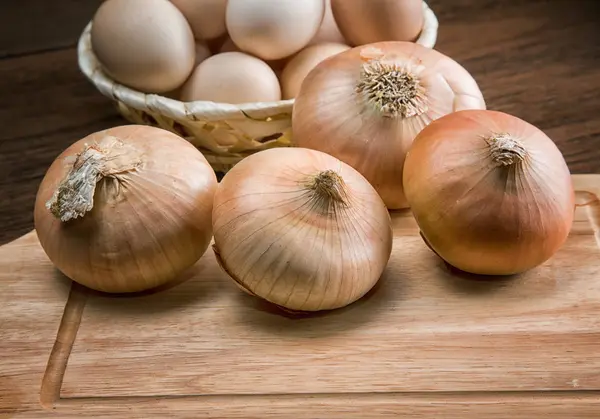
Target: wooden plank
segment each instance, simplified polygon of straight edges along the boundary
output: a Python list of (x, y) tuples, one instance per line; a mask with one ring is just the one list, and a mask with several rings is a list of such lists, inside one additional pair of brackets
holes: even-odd
[[(514, 279), (492, 283), (466, 282), (448, 271), (422, 242), (412, 216), (408, 212), (396, 213), (394, 251), (378, 290), (369, 297), (341, 312), (299, 320), (287, 318), (267, 310), (256, 310), (256, 300), (240, 293), (223, 274), (209, 252), (198, 266), (199, 271), (188, 283), (167, 292), (131, 301), (109, 298), (90, 298), (67, 370), (61, 393), (63, 397), (98, 397), (207, 394), (322, 393), (390, 391), (476, 391), (482, 388), (496, 391), (533, 390), (600, 389), (600, 359), (593, 347), (600, 344), (600, 321), (597, 297), (600, 293), (600, 269), (595, 232), (587, 206), (579, 209), (571, 238), (556, 256), (542, 267)], [(156, 380), (142, 381), (139, 376), (154, 376)]]
[(77, 286), (72, 289), (65, 307), (68, 282), (50, 265), (33, 233), (0, 248), (0, 281), (9, 290), (0, 294), (0, 353), (9, 355), (0, 358), (0, 412), (19, 417), (44, 417), (47, 413), (39, 404), (40, 400), (62, 418), (98, 415), (104, 417), (318, 417), (392, 417), (499, 418), (511, 413), (515, 418), (546, 417), (592, 418), (600, 415), (600, 303), (600, 248), (600, 175), (574, 175), (578, 206), (570, 237), (564, 247), (543, 266), (510, 279), (488, 281), (451, 272), (421, 243), (414, 220), (405, 210), (393, 214), (395, 242), (389, 265), (379, 285), (366, 297), (344, 309), (293, 319), (241, 292), (218, 268), (211, 251), (189, 272), (189, 280), (161, 293), (125, 298), (98, 294)]
[(58, 1), (46, 0), (22, 0), (18, 1), (0, 1), (0, 59), (9, 57), (74, 46), (77, 38), (103, 0), (62, 0)]
[(3, 128), (0, 134), (0, 207), (0, 245), (29, 232), (33, 225), (33, 204), (39, 183), (54, 158), (70, 144), (91, 133), (111, 126), (126, 123), (118, 114), (112, 103), (98, 92), (78, 71), (75, 49), (60, 51), (8, 60), (0, 60), (0, 118)]
[(40, 386), (57, 334), (69, 292), (70, 281), (55, 271), (39, 245), (35, 234), (30, 234), (13, 242), (8, 247), (0, 247), (0, 283), (2, 288), (0, 295), (0, 417), (10, 417), (11, 412), (22, 410), (40, 410)]
[[(105, 124), (115, 124), (125, 120), (119, 119), (107, 119), (118, 115), (112, 101), (99, 93), (96, 89), (83, 75), (78, 68), (76, 51), (71, 49), (0, 61), (0, 90), (3, 94), (0, 98), (0, 120), (8, 122), (0, 134), (0, 143), (16, 141), (26, 145), (31, 138), (43, 138), (50, 135), (103, 120)], [(21, 151), (27, 150), (29, 147), (22, 146)]]
[[(226, 418), (253, 419), (282, 418), (305, 419), (325, 418), (330, 419), (400, 418), (407, 419), (504, 419), (508, 418), (521, 419), (542, 418), (549, 419), (597, 419), (600, 414), (600, 399), (597, 393), (572, 392), (572, 394), (557, 393), (527, 394), (502, 394), (492, 393), (487, 395), (409, 394), (374, 394), (286, 396), (275, 398), (238, 396), (210, 398), (197, 397), (121, 399), (65, 400), (58, 403), (53, 412), (55, 416), (66, 419), (73, 419), (92, 416), (110, 419), (191, 418)], [(50, 413), (42, 411), (22, 411), (13, 418), (25, 417), (29, 419), (47, 418)]]

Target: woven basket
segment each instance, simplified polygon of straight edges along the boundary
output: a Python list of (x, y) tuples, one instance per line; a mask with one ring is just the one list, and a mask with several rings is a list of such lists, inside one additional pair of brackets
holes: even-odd
[[(100, 92), (114, 101), (121, 115), (131, 123), (156, 126), (173, 132), (185, 138), (193, 144), (202, 152), (216, 172), (226, 172), (244, 157), (255, 152), (269, 148), (290, 146), (293, 99), (274, 102), (252, 103), (235, 105), (205, 101), (183, 102), (155, 94), (147, 94), (129, 88), (114, 81), (103, 71), (91, 47), (91, 21), (86, 27), (78, 42), (78, 62), (81, 70)], [(434, 13), (424, 1), (424, 27), (416, 42), (432, 49), (437, 39), (438, 22)]]

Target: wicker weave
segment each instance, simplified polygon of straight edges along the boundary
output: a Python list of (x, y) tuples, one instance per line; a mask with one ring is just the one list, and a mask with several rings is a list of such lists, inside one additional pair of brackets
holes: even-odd
[[(86, 27), (79, 40), (78, 47), (78, 60), (80, 69), (101, 93), (115, 101), (119, 111), (124, 118), (133, 123), (157, 126), (173, 132), (185, 138), (197, 147), (205, 156), (215, 171), (226, 172), (247, 155), (262, 150), (275, 147), (289, 146), (291, 138), (291, 117), (294, 99), (275, 102), (251, 103), (238, 105), (199, 101), (186, 103), (156, 94), (147, 94), (129, 88), (114, 81), (103, 71), (91, 47), (91, 21)], [(437, 39), (438, 22), (434, 13), (424, 1), (424, 28), (416, 42), (432, 49)]]

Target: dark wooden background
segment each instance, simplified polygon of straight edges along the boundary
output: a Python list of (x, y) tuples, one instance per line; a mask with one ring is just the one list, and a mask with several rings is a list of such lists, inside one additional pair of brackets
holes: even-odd
[[(441, 21), (437, 49), (459, 61), (475, 76), (484, 94), (489, 108), (514, 114), (538, 126), (556, 141), (573, 173), (600, 173), (600, 0), (428, 0)], [(47, 167), (58, 154), (71, 143), (92, 132), (123, 123), (109, 100), (102, 96), (79, 72), (75, 47), (78, 36), (101, 2), (96, 0), (1, 0), (0, 9), (0, 245), (33, 229), (32, 212), (35, 194)]]

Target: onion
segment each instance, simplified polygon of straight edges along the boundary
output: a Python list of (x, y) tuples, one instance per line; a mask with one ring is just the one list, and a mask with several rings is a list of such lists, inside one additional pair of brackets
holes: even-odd
[(296, 146), (322, 151), (334, 156), (355, 168), (373, 185), (390, 209), (405, 208), (407, 204), (402, 187), (402, 173), (405, 156), (415, 136), (430, 122), (453, 111), (474, 108), (485, 109), (485, 103), (477, 84), (468, 72), (456, 62), (440, 53), (417, 44), (406, 42), (383, 42), (354, 48), (338, 54), (318, 64), (304, 80), (295, 101), (292, 118), (293, 141)]
[(516, 117), (496, 111), (468, 110), (448, 115), (432, 123), (418, 135), (405, 161), (404, 182), (405, 192), (422, 235), (430, 247), (449, 264), (461, 270), (475, 274), (504, 275), (519, 273), (535, 267), (550, 258), (564, 243), (570, 231), (575, 211), (574, 191), (568, 167), (561, 153), (552, 140), (536, 127)]
[(246, 291), (271, 303), (292, 311), (315, 311), (339, 308), (358, 300), (374, 286), (388, 262), (392, 245), (391, 220), (384, 203), (370, 184), (353, 168), (326, 154), (302, 148), (278, 148), (259, 152), (244, 159), (225, 175), (216, 193), (213, 212), (214, 251), (224, 270)]
[(154, 288), (177, 278), (180, 273), (195, 263), (207, 249), (212, 237), (211, 215), (213, 199), (217, 186), (216, 175), (202, 154), (187, 141), (168, 131), (153, 127), (128, 125), (94, 133), (76, 142), (59, 155), (50, 167), (40, 185), (36, 199), (34, 214), (35, 227), (42, 247), (54, 265), (68, 277), (86, 287), (105, 292), (135, 292)]

